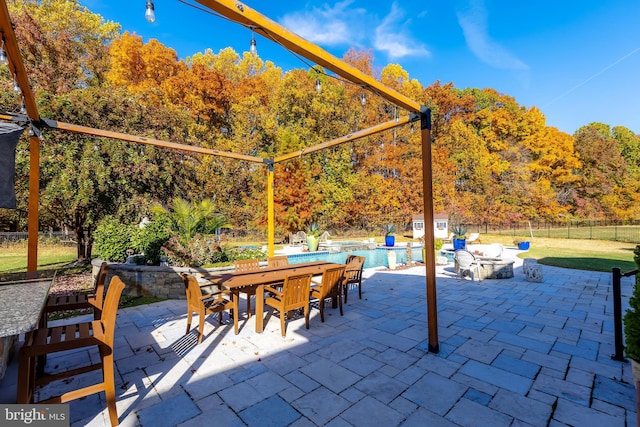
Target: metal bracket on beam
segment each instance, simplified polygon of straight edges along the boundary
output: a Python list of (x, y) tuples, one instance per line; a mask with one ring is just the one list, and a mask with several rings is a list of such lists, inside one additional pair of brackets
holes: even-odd
[(267, 165), (269, 173), (274, 171), (274, 159), (263, 159), (263, 163)]
[(431, 115), (431, 110), (426, 106), (422, 105), (420, 109), (421, 129), (421, 130), (425, 130), (426, 129), (431, 130), (432, 126)]
[(42, 133), (40, 129), (37, 127), (35, 123), (30, 123), (29, 128), (29, 135), (31, 136), (35, 136), (39, 138), (43, 137), (42, 136)]

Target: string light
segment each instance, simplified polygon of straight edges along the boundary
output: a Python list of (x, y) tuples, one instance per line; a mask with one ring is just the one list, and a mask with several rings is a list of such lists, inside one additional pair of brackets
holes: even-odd
[(146, 3), (146, 7), (145, 18), (149, 23), (153, 23), (155, 21), (154, 4), (152, 0), (147, 0)]
[(364, 92), (361, 94), (360, 101), (363, 106), (366, 105), (366, 96)]
[(322, 88), (321, 84), (320, 79), (316, 79), (315, 88), (317, 93), (321, 93), (322, 89)]
[(250, 53), (254, 55), (257, 55), (257, 45), (256, 41), (254, 37), (254, 27), (252, 26), (250, 27), (252, 31), (250, 45)]
[(21, 91), (21, 89), (18, 83), (17, 82), (16, 78), (14, 76), (13, 83), (13, 89), (15, 93), (20, 93)]

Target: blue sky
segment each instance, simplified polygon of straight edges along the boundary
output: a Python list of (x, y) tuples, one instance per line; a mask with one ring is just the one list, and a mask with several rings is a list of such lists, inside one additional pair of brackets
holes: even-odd
[[(528, 107), (536, 106), (545, 114), (548, 124), (571, 134), (581, 126), (594, 122), (624, 126), (640, 134), (640, 0), (540, 0), (536, 1), (476, 0), (425, 1), (399, 0), (390, 2), (351, 0), (298, 1), (246, 0), (245, 4), (339, 57), (351, 47), (373, 50), (376, 69), (380, 69), (389, 63), (398, 63), (425, 87), (437, 80), (443, 83), (451, 82), (458, 88), (493, 88), (516, 99), (519, 104)], [(201, 5), (191, 0), (155, 0), (156, 21), (150, 25), (144, 18), (145, 0), (81, 0), (82, 4), (107, 19), (120, 23), (124, 29), (142, 36), (145, 42), (153, 38), (176, 50), (181, 59), (209, 48), (216, 52), (228, 46), (239, 52), (248, 50), (251, 33), (248, 29), (186, 4)], [(259, 56), (287, 70), (306, 67), (305, 63), (269, 40), (256, 35)]]

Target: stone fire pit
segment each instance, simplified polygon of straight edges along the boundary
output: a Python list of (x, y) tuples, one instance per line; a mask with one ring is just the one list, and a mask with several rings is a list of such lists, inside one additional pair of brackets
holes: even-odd
[(514, 261), (500, 258), (490, 258), (478, 257), (478, 261), (480, 264), (480, 274), (482, 279), (505, 279), (514, 277), (513, 267)]

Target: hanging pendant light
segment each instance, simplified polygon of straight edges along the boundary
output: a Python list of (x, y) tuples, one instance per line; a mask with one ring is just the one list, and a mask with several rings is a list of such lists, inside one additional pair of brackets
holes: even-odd
[(152, 0), (147, 0), (146, 3), (146, 7), (145, 18), (149, 23), (153, 23), (155, 21), (154, 4)]
[(321, 93), (322, 89), (321, 83), (319, 79), (316, 79), (315, 88), (317, 93)]
[(14, 76), (13, 83), (13, 89), (15, 93), (20, 93), (21, 91), (21, 89)]
[(363, 106), (366, 105), (366, 96), (364, 92), (361, 94), (360, 101)]

